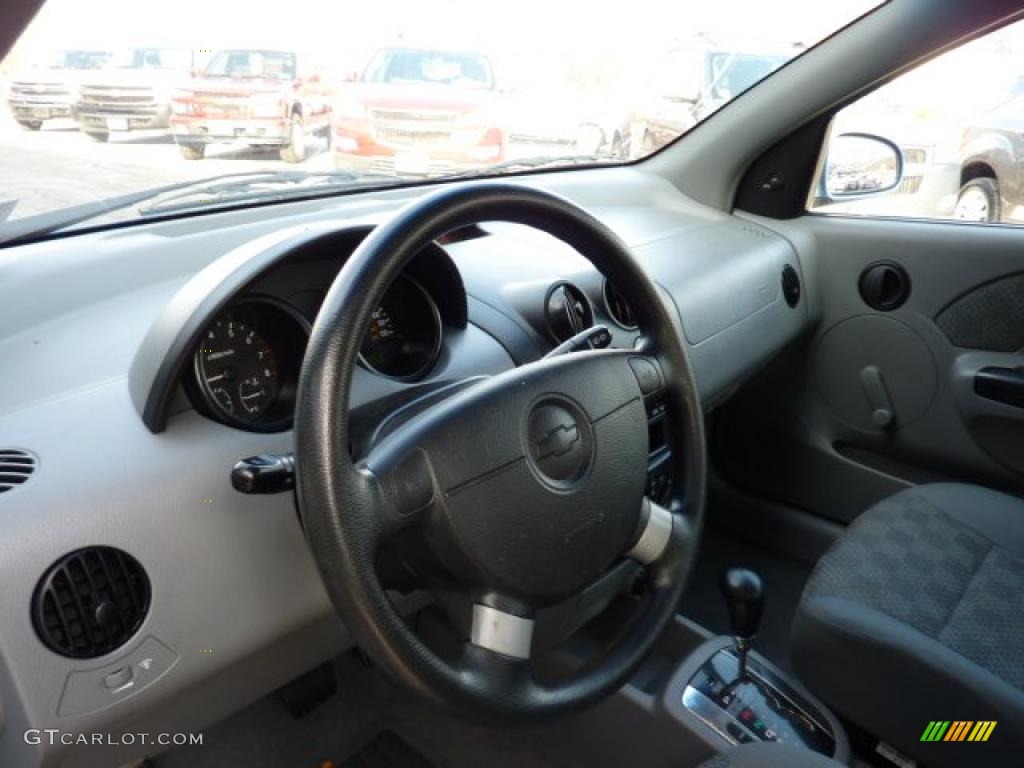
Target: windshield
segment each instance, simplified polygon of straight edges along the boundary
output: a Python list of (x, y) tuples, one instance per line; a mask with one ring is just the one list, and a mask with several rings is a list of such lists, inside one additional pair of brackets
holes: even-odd
[(182, 69), (189, 67), (190, 55), (188, 51), (170, 49), (148, 48), (117, 49), (108, 63), (112, 68), (133, 69)]
[(108, 62), (111, 56), (110, 52), (104, 51), (82, 50), (64, 50), (56, 53), (43, 65), (47, 68), (54, 69), (93, 69), (101, 67)]
[(204, 76), (210, 78), (226, 77), (235, 78), (293, 79), (296, 71), (294, 54), (275, 51), (264, 51), (232, 50), (218, 52), (204, 70)]
[[(0, 245), (50, 232), (258, 203), (450, 179), (637, 162), (662, 149), (821, 40), (880, 4), (881, 0), (780, 0), (769, 4), (745, 0), (648, 0), (624, 13), (598, 13), (584, 0), (521, 0), (514, 4), (490, 4), (476, 0), (395, 0), (382, 4), (289, 0), (286, 9), (240, 0), (47, 0), (0, 64), (3, 103), (0, 107)], [(43, 61), (47, 73), (32, 79)]]
[(364, 80), (371, 83), (395, 83), (430, 84), (484, 88), (494, 87), (488, 59), (483, 55), (431, 50), (383, 50), (376, 55), (367, 69)]
[[(713, 97), (727, 101), (749, 89), (787, 62), (791, 56), (750, 54), (740, 52), (718, 51), (709, 55), (708, 59), (710, 83)], [(793, 55), (799, 52), (799, 46), (794, 46)]]

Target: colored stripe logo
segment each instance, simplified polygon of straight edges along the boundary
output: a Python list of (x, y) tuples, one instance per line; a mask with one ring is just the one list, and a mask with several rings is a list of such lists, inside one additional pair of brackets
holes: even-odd
[(988, 740), (998, 721), (930, 721), (920, 739), (923, 742), (952, 741), (958, 742), (967, 741), (983, 742)]

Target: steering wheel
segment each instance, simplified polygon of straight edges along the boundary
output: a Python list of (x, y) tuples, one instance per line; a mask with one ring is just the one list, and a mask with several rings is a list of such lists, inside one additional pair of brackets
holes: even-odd
[[(355, 642), (393, 679), (435, 701), (495, 722), (536, 719), (586, 706), (615, 691), (628, 679), (674, 616), (702, 528), (706, 480), (706, 461), (701, 406), (674, 305), (664, 299), (616, 234), (575, 204), (546, 192), (508, 182), (449, 187), (412, 203), (368, 235), (339, 272), (314, 323), (301, 372), (295, 421), (298, 502), (306, 535), (330, 597)], [(357, 461), (350, 456), (349, 391), (365, 331), (388, 286), (419, 251), (446, 232), (483, 221), (507, 221), (531, 226), (560, 238), (593, 263), (625, 297), (637, 318), (641, 341), (631, 350), (593, 350), (539, 360), (470, 385), (398, 427)], [(650, 591), (638, 614), (605, 652), (573, 677), (556, 683), (539, 682), (529, 660), (537, 610), (579, 595), (625, 557), (646, 566)], [(472, 628), (458, 658), (449, 662), (433, 652), (410, 629), (392, 605), (375, 569), (375, 558), (384, 542), (415, 529), (472, 603)], [(644, 497), (648, 464), (648, 417), (645, 403), (655, 397), (666, 406), (674, 489), (672, 504), (661, 507)]]

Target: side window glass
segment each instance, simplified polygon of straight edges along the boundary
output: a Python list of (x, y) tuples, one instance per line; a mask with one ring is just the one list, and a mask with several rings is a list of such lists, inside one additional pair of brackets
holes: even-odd
[[(940, 56), (895, 79), (840, 111), (833, 121), (822, 174), (811, 193), (808, 208), (814, 212), (877, 217), (900, 217), (977, 222), (1024, 224), (1024, 22), (1018, 22)], [(897, 148), (902, 158), (902, 174), (898, 173), (899, 156), (893, 157)]]

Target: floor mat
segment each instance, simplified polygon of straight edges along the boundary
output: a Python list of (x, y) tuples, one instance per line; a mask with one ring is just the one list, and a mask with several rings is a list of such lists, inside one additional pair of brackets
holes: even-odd
[(754, 641), (754, 648), (784, 670), (790, 671), (788, 654), (791, 624), (805, 583), (811, 572), (811, 566), (775, 552), (707, 528), (701, 543), (697, 561), (680, 604), (680, 613), (706, 627), (715, 634), (729, 634), (729, 622), (725, 601), (719, 587), (719, 579), (724, 570), (731, 567), (747, 567), (759, 573), (765, 586), (766, 602), (760, 630)]
[(340, 768), (435, 768), (434, 764), (425, 758), (392, 731), (384, 731), (368, 744), (357, 754), (341, 765)]

